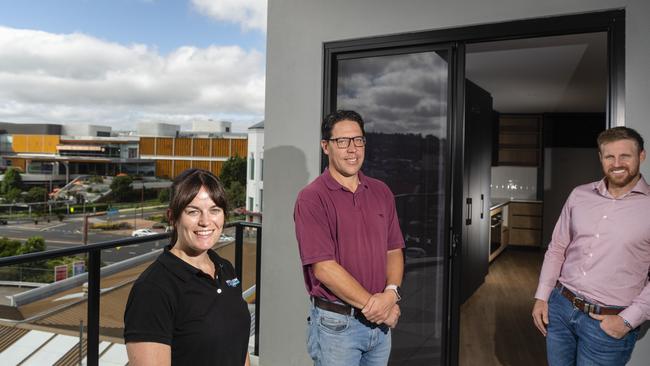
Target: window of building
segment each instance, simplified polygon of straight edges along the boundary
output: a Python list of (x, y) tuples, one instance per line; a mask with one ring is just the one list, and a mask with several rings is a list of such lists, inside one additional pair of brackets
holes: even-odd
[(138, 149), (136, 148), (128, 148), (128, 158), (137, 158), (138, 156)]
[(249, 161), (250, 179), (253, 180), (255, 179), (255, 173), (254, 175), (255, 169), (255, 163), (254, 154), (251, 154)]
[(262, 212), (263, 210), (263, 189), (260, 189), (259, 194), (259, 205), (260, 207), (259, 212)]
[(12, 152), (12, 136), (8, 135), (0, 135), (0, 152), (4, 153), (11, 152)]
[(265, 159), (261, 158), (260, 161), (260, 181), (263, 181), (263, 160)]
[(248, 209), (249, 211), (253, 211), (254, 209), (254, 199), (253, 197), (249, 197), (248, 200)]

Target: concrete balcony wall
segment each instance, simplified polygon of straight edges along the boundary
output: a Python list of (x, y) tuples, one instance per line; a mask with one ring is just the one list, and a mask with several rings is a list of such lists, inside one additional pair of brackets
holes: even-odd
[[(468, 0), (440, 1), (414, 0), (397, 1), (383, 0), (333, 1), (305, 0), (282, 0), (269, 2), (268, 23), (265, 134), (265, 213), (265, 230), (264, 234), (261, 296), (262, 302), (260, 363), (266, 366), (307, 365), (311, 363), (305, 348), (305, 328), (309, 301), (305, 292), (292, 219), (293, 206), (298, 190), (320, 174), (319, 124), (322, 115), (323, 71), (323, 42), (509, 21), (626, 8), (625, 119), (617, 122), (634, 128), (650, 140), (650, 105), (647, 101), (650, 94), (650, 77), (646, 69), (650, 62), (650, 45), (647, 41), (650, 25), (647, 18), (650, 13), (650, 3), (646, 0), (576, 0), (572, 1), (498, 0), (472, 1)], [(650, 354), (650, 337), (646, 336), (638, 342), (631, 366), (647, 365)], [(641, 169), (645, 176), (650, 176), (650, 165), (646, 162)]]

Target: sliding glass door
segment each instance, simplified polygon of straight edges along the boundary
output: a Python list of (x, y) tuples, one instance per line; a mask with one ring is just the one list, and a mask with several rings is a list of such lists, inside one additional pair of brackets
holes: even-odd
[(367, 139), (366, 158), (363, 168), (364, 173), (385, 182), (394, 194), (401, 228), (406, 242), (403, 299), (400, 303), (402, 314), (399, 325), (394, 331), (390, 365), (438, 365), (444, 363), (444, 344), (446, 328), (447, 272), (446, 251), (448, 240), (449, 175), (451, 166), (449, 101), (450, 97), (450, 49), (417, 48), (386, 53), (361, 53), (342, 55), (336, 58), (334, 67), (332, 108), (357, 110), (365, 119)]

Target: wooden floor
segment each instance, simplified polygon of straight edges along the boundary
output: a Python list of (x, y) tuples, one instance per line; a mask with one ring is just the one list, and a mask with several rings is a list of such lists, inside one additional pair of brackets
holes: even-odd
[(461, 307), (460, 366), (489, 365), (518, 366), (522, 365), (529, 366), (546, 365), (545, 340), (533, 325), (531, 313), (534, 295), (544, 255), (536, 251), (509, 248), (491, 263), (485, 282)]

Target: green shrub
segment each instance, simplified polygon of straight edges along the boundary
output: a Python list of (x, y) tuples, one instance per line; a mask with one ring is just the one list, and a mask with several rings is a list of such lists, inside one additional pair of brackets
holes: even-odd
[(21, 202), (22, 200), (22, 195), (21, 197), (22, 190), (18, 188), (10, 188), (3, 198), (5, 198), (7, 202)]
[(147, 220), (154, 221), (162, 223), (168, 223), (168, 221), (166, 215), (160, 214), (156, 215), (152, 215), (147, 217)]
[(170, 199), (170, 193), (169, 189), (164, 189), (158, 192), (158, 198), (161, 203), (168, 203)]
[(90, 226), (91, 229), (106, 230), (120, 230), (131, 229), (132, 225), (127, 222), (107, 222), (105, 223), (92, 223)]
[(102, 176), (94, 175), (90, 177), (89, 177), (87, 181), (90, 183), (100, 184), (104, 182), (104, 180)]
[(30, 203), (37, 202), (42, 202), (46, 201), (47, 190), (42, 187), (32, 187), (28, 192), (26, 196), (25, 197), (25, 201)]
[(2, 237), (4, 238), (0, 238), (0, 257), (7, 257), (17, 255), (19, 251), (22, 243), (18, 240), (10, 239), (6, 237)]

